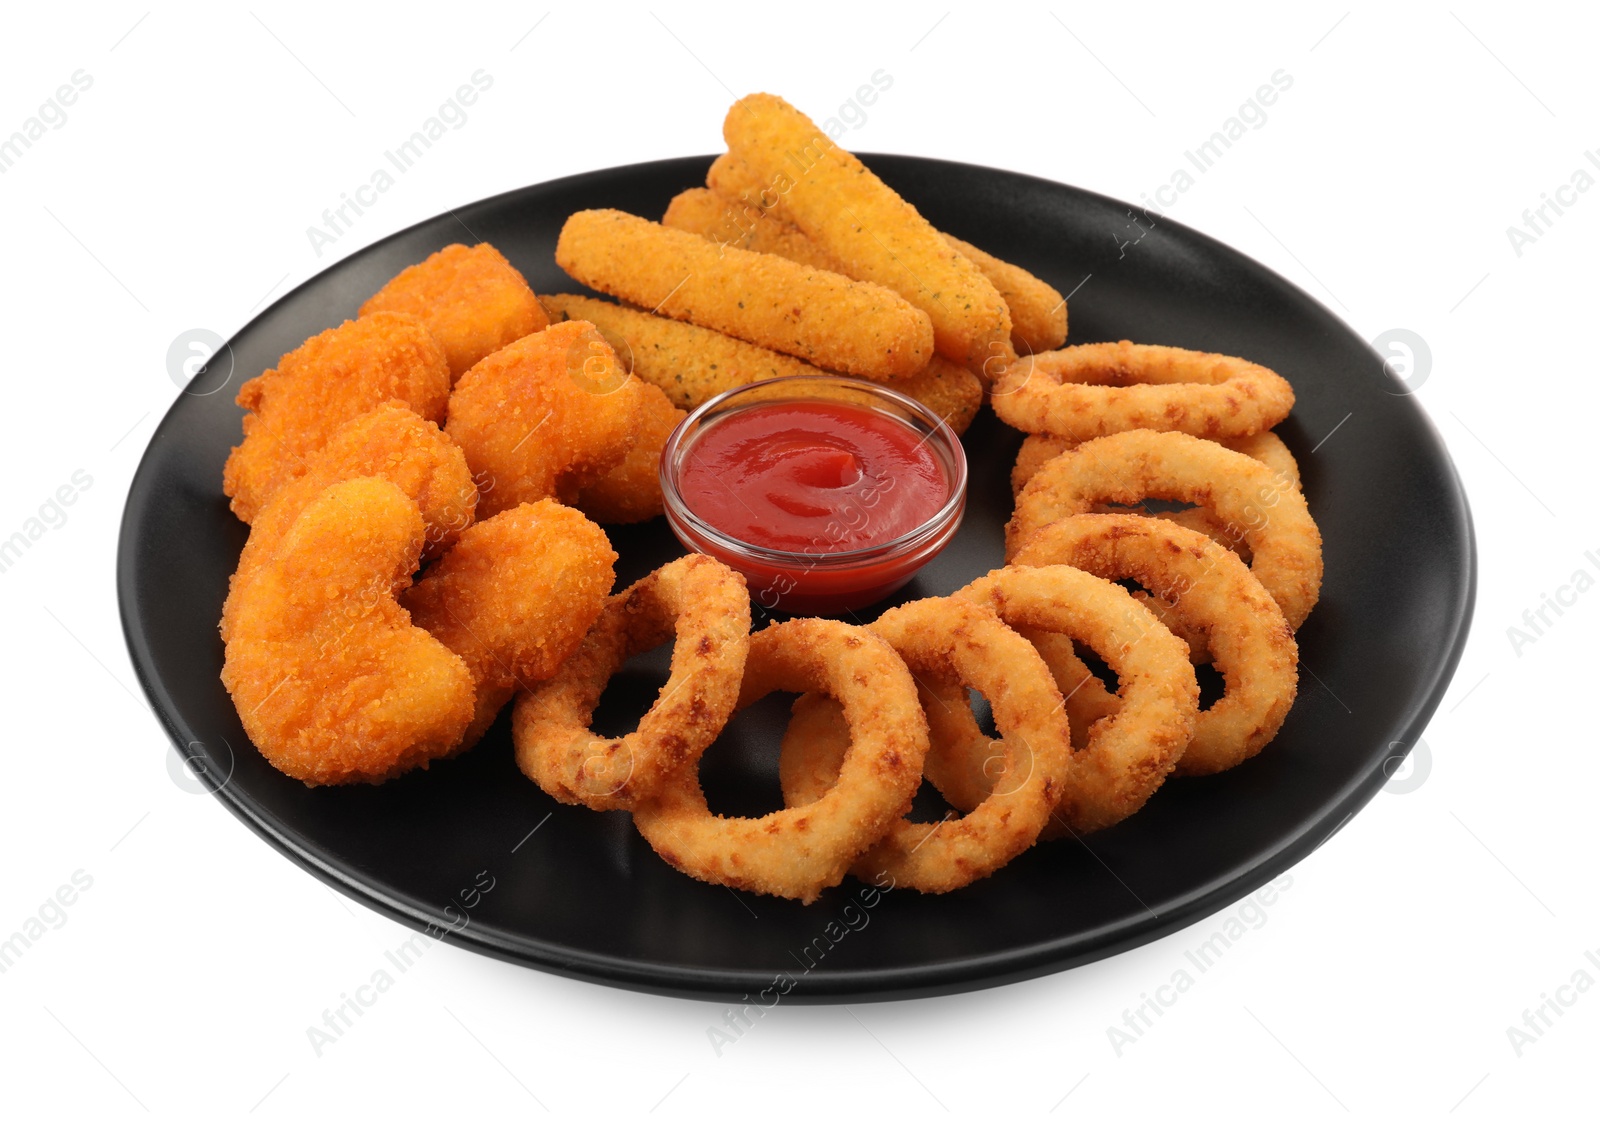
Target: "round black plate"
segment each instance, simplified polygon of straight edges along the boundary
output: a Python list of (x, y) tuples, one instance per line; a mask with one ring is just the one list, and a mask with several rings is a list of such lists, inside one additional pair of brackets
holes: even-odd
[[(1304, 292), (1241, 254), (1164, 218), (1132, 246), (1130, 209), (1110, 198), (1016, 174), (926, 159), (875, 155), (870, 164), (933, 222), (1071, 291), (1071, 342), (1129, 339), (1242, 355), (1271, 366), (1293, 381), (1299, 401), (1280, 432), (1301, 461), (1307, 498), (1326, 539), (1323, 599), (1298, 637), (1305, 668), (1298, 700), (1276, 743), (1258, 757), (1220, 777), (1170, 780), (1136, 817), (1098, 836), (1037, 846), (990, 879), (942, 897), (895, 890), (864, 909), (863, 886), (850, 879), (808, 907), (695, 882), (659, 861), (622, 815), (557, 805), (516, 771), (505, 718), (473, 752), (381, 786), (309, 789), (273, 770), (248, 742), (219, 677), (223, 654), (215, 624), (247, 529), (230, 514), (220, 488), (223, 462), (241, 432), (236, 387), (312, 334), (340, 322), (395, 272), (451, 242), (489, 240), (542, 292), (575, 289), (552, 261), (558, 230), (571, 211), (604, 206), (657, 217), (675, 192), (702, 182), (710, 158), (687, 158), (599, 171), (504, 194), (423, 223), (343, 260), (280, 300), (231, 340), (232, 380), (220, 393), (181, 395), (154, 435), (131, 486), (119, 543), (118, 588), (126, 638), (141, 682), (172, 739), (230, 809), (269, 842), (322, 880), (396, 919), (479, 951), (575, 977), (670, 994), (832, 1000), (937, 994), (1027, 978), (1107, 956), (1181, 928), (1249, 893), (1317, 848), (1384, 784), (1384, 761), (1412, 745), (1442, 696), (1466, 638), (1475, 589), (1475, 557), (1467, 501), (1438, 435), (1371, 348)], [(986, 412), (965, 438), (972, 469), (968, 517), (956, 541), (900, 597), (942, 595), (1001, 563), (1010, 465), (1020, 439)], [(702, 772), (714, 810), (754, 814), (780, 806), (774, 757), (785, 705), (776, 698), (740, 717), (708, 755)], [(630, 665), (607, 694), (597, 726), (622, 731), (661, 682), (659, 657)], [(681, 552), (662, 521), (613, 533), (623, 583)]]

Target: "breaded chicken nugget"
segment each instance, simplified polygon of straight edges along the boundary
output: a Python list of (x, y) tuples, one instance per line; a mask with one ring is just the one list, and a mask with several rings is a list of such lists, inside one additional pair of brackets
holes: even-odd
[(418, 564), (425, 526), (416, 505), (393, 482), (359, 477), (329, 487), (305, 506), (267, 559), (251, 570), (233, 594), (237, 606), (221, 676), (251, 741), (277, 769), (310, 785), (383, 781), (449, 752), (458, 744), (474, 714), (474, 683), (462, 659), (416, 625), (396, 600)]
[(676, 406), (659, 388), (648, 383), (640, 383), (644, 410), (638, 439), (623, 461), (608, 473), (579, 492), (575, 505), (591, 518), (603, 524), (627, 524), (645, 521), (663, 513), (664, 504), (659, 475), (659, 466), (662, 450), (671, 432), (687, 414)]
[(224, 491), (236, 516), (250, 524), (276, 491), (305, 472), (306, 462), (348, 421), (392, 399), (399, 399), (425, 420), (442, 421), (450, 389), (449, 369), (442, 347), (416, 318), (393, 313), (375, 313), (314, 336), (279, 360), (278, 366), (243, 384), (236, 402), (250, 412), (243, 419), (244, 442), (234, 448), (224, 467)]
[[(775, 253), (822, 268), (848, 273), (848, 268), (823, 250), (790, 221), (783, 197), (749, 171), (748, 167), (729, 153), (716, 159), (708, 175), (709, 190), (692, 188), (673, 199), (662, 224), (749, 249)], [(1012, 319), (1011, 340), (1016, 351), (1026, 354), (1059, 348), (1067, 338), (1067, 304), (1060, 292), (1034, 275), (945, 232), (940, 236), (988, 278), (1005, 302)]]
[(507, 510), (468, 529), (448, 554), (430, 569), (401, 599), (414, 622), (462, 658), (476, 683), (475, 715), (458, 749), (464, 750), (477, 742), (515, 692), (552, 676), (576, 648), (598, 616), (614, 582), (613, 564), (617, 557), (603, 531), (579, 512), (548, 499)]
[[(540, 297), (555, 322), (567, 318), (588, 320), (600, 330), (625, 365), (641, 380), (663, 390), (674, 405), (689, 411), (722, 391), (764, 379), (795, 376), (825, 376), (832, 373), (795, 358), (706, 329), (653, 315), (645, 311), (573, 294), (553, 294)], [(959, 435), (970, 425), (982, 403), (982, 385), (971, 373), (935, 355), (923, 371), (893, 383), (893, 389), (916, 399), (946, 419)]]
[(558, 265), (583, 284), (679, 320), (688, 321), (849, 374), (881, 380), (904, 379), (925, 367), (932, 350), (933, 331), (927, 316), (891, 289), (805, 266), (774, 255), (715, 246), (703, 238), (615, 210), (593, 210), (574, 213), (564, 224), (555, 253)]
[(423, 560), (442, 554), (473, 521), (478, 491), (461, 450), (433, 423), (422, 419), (403, 404), (395, 400), (347, 423), (308, 463), (305, 474), (280, 489), (258, 515), (239, 560), (224, 607), (221, 628), (223, 640), (228, 641), (236, 608), (236, 595), (246, 575), (271, 555), (305, 507), (331, 485), (358, 477), (376, 477), (390, 481), (418, 506), (424, 521)]
[(725, 118), (724, 135), (731, 153), (782, 198), (787, 217), (846, 268), (846, 274), (893, 289), (931, 317), (938, 352), (978, 374), (989, 360), (1011, 356), (1011, 315), (993, 284), (967, 259), (948, 245), (933, 226), (857, 159), (834, 143), (807, 117), (776, 95), (754, 94), (738, 100)]
[(638, 378), (661, 389), (675, 405), (686, 410), (694, 408), (720, 392), (762, 379), (802, 375), (820, 376), (828, 373), (793, 357), (701, 327), (658, 316), (642, 310), (573, 294), (552, 294), (541, 297), (553, 321), (580, 320), (591, 322), (604, 336), (622, 362)]
[(485, 518), (520, 504), (550, 497), (571, 503), (582, 487), (600, 478), (621, 462), (637, 439), (643, 410), (643, 390), (618, 363), (614, 352), (594, 325), (571, 320), (523, 338), (481, 360), (461, 378), (450, 397), (446, 433), (461, 446), (480, 489), (478, 515)]
[(452, 379), (457, 379), (481, 358), (547, 325), (546, 315), (524, 278), (494, 246), (482, 242), (470, 248), (454, 243), (399, 273), (359, 309), (362, 316), (381, 311), (409, 314), (419, 319), (440, 342), (448, 358)]

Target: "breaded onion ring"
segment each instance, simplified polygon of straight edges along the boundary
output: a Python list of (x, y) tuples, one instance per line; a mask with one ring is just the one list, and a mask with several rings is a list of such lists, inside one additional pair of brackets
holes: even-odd
[(952, 596), (989, 607), (1011, 626), (1062, 633), (1098, 653), (1118, 677), (1122, 708), (1090, 729), (1087, 745), (1073, 756), (1071, 773), (1045, 837), (1095, 831), (1116, 824), (1139, 810), (1165, 779), (1192, 738), (1198, 712), (1199, 688), (1184, 646), (1120, 586), (1070, 566), (1008, 567), (980, 578)]
[[(734, 709), (749, 646), (750, 604), (743, 577), (710, 556), (691, 554), (673, 561), (608, 599), (593, 627), (555, 676), (518, 697), (513, 714), (513, 734), (519, 768), (555, 800), (601, 810), (630, 808), (657, 791), (666, 775), (696, 760), (722, 729)], [(602, 739), (587, 728), (606, 683), (628, 658), (656, 647), (675, 635), (671, 675), (635, 731), (621, 738)]]
[(1007, 558), (1013, 557), (1031, 533), (1061, 517), (1090, 513), (1098, 503), (1134, 504), (1148, 497), (1195, 504), (1208, 509), (1222, 522), (1225, 536), (1243, 538), (1252, 553), (1251, 572), (1273, 597), (1294, 629), (1302, 624), (1318, 600), (1323, 568), (1320, 533), (1300, 492), (1284, 485), (1260, 462), (1211, 442), (1183, 434), (1134, 430), (1090, 441), (1048, 462), (1022, 491), (1006, 533)]
[(991, 398), (997, 416), (1018, 429), (1084, 440), (1132, 429), (1176, 431), (1209, 438), (1244, 436), (1272, 428), (1288, 416), (1295, 398), (1289, 381), (1264, 366), (1234, 357), (1155, 345), (1134, 344), (1125, 340), (1115, 343), (1084, 344), (1020, 358), (998, 377)]
[(1278, 732), (1295, 697), (1297, 686), (1297, 648), (1292, 632), (1277, 605), (1235, 555), (1198, 533), (1138, 516), (1084, 515), (1058, 520), (1033, 535), (1014, 561), (1021, 566), (1065, 564), (1113, 581), (1132, 579), (1144, 586), (1179, 624), (1205, 635), (1212, 660), (1225, 682), (1224, 695), (1199, 715), (1192, 738), (1176, 767), (1182, 774), (1209, 774), (1229, 769), (1259, 752)]
[[(1132, 509), (1109, 504), (1097, 504), (1092, 510), (1099, 514), (1138, 514), (1166, 520), (1205, 535), (1236, 553), (1247, 564), (1252, 561), (1249, 545), (1238, 532), (1230, 532), (1226, 525), (1205, 508), (1196, 507), (1177, 511), (1152, 512), (1142, 507)], [(1273, 472), (1279, 484), (1300, 491), (1301, 483), (1298, 465), (1293, 455), (1279, 437), (1269, 431), (1243, 438), (1220, 439), (1217, 443), (1265, 464)], [(1045, 463), (1082, 443), (1046, 434), (1034, 434), (1027, 437), (1020, 448), (1010, 477), (1014, 499)], [(1192, 638), (1175, 629), (1184, 639), (1194, 643)], [(1170, 629), (1174, 622), (1163, 618)]]
[(928, 736), (910, 673), (887, 642), (863, 628), (825, 619), (797, 619), (770, 626), (753, 636), (738, 705), (745, 706), (775, 690), (826, 692), (840, 701), (847, 730), (833, 783), (820, 786), (787, 808), (756, 818), (718, 817), (709, 811), (694, 768), (685, 768), (667, 779), (659, 794), (634, 809), (634, 822), (657, 853), (671, 865), (702, 881), (812, 902), (823, 889), (837, 884), (860, 854), (909, 808), (921, 777)]
[(1072, 734), (1072, 745), (1079, 750), (1088, 744), (1089, 731), (1095, 722), (1117, 712), (1121, 707), (1121, 700), (1080, 658), (1070, 637), (1060, 633), (1025, 626), (1015, 629), (1035, 647), (1045, 661), (1062, 695)]
[[(927, 824), (899, 818), (852, 869), (862, 878), (887, 873), (897, 884), (933, 894), (955, 890), (994, 872), (1034, 844), (1056, 806), (1071, 770), (1070, 734), (1059, 694), (1042, 660), (1030, 644), (975, 602), (933, 597), (895, 607), (874, 622), (871, 629), (888, 640), (920, 679), (971, 686), (990, 701), (998, 729), (1005, 735), (1002, 759), (983, 799), (964, 816)], [(839, 755), (838, 741), (802, 723), (785, 736), (780, 769), (787, 803), (806, 804), (833, 775)], [(934, 743), (931, 724), (929, 757), (968, 750)], [(952, 697), (968, 707), (958, 691)]]
[[(1219, 444), (1261, 462), (1271, 469), (1280, 482), (1297, 490), (1302, 488), (1298, 463), (1285, 443), (1273, 432), (1265, 431), (1248, 437), (1216, 439)], [(1014, 498), (1047, 462), (1083, 443), (1049, 434), (1030, 434), (1021, 443), (1011, 475), (1012, 492)]]

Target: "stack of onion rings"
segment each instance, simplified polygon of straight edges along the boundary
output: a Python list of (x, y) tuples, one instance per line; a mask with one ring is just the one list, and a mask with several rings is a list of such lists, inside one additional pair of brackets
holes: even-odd
[[(886, 638), (919, 678), (974, 688), (991, 701), (997, 726), (1006, 737), (1000, 768), (983, 797), (962, 816), (929, 824), (900, 819), (862, 856), (855, 872), (868, 879), (882, 872), (901, 885), (932, 893), (954, 890), (995, 871), (1032, 845), (1048, 822), (1072, 769), (1070, 735), (1054, 682), (1038, 653), (992, 613), (954, 599), (932, 598), (890, 609), (872, 625), (872, 631)], [(818, 786), (837, 774), (838, 732), (817, 729), (829, 716), (799, 712), (804, 726), (791, 725), (783, 744), (781, 772), (786, 803), (800, 806), (815, 799)], [(936, 707), (930, 714), (930, 728), (942, 734), (939, 742), (930, 742), (929, 757), (946, 759), (933, 770), (955, 764), (951, 759), (971, 751), (969, 742), (951, 743), (933, 715), (952, 713)], [(955, 692), (959, 710), (971, 714), (962, 692)]]
[(1318, 599), (1322, 575), (1321, 537), (1300, 490), (1285, 486), (1263, 463), (1214, 443), (1179, 433), (1133, 430), (1089, 441), (1047, 462), (1022, 490), (1007, 530), (1007, 558), (1013, 558), (1029, 534), (1060, 518), (1089, 513), (1100, 503), (1134, 504), (1151, 497), (1189, 503), (1209, 510), (1224, 526), (1225, 534), (1243, 539), (1252, 552), (1251, 571), (1273, 597), (1294, 629), (1303, 623)]
[(1186, 629), (1204, 633), (1212, 660), (1225, 682), (1224, 696), (1200, 713), (1192, 738), (1177, 764), (1179, 773), (1206, 774), (1229, 769), (1260, 751), (1277, 734), (1295, 697), (1297, 685), (1297, 649), (1291, 629), (1276, 604), (1237, 557), (1200, 534), (1160, 521), (1133, 516), (1081, 515), (1054, 522), (1031, 537), (1015, 561), (1023, 565), (1066, 564), (1110, 580), (1135, 579)]
[(812, 902), (822, 890), (838, 884), (859, 856), (908, 810), (920, 779), (928, 745), (927, 730), (910, 673), (884, 640), (863, 628), (825, 619), (798, 619), (770, 626), (752, 636), (739, 705), (747, 705), (775, 690), (826, 692), (839, 702), (846, 728), (844, 749), (829, 784), (812, 788), (794, 806), (755, 818), (724, 818), (709, 812), (693, 763), (666, 779), (656, 795), (634, 807), (634, 821), (643, 836), (667, 863), (697, 878), (727, 886)]

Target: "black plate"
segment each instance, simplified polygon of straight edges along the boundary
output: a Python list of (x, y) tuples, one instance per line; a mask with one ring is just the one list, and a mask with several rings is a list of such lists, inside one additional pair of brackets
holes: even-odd
[[(1307, 498), (1327, 540), (1324, 596), (1298, 638), (1306, 672), (1297, 703), (1274, 746), (1239, 768), (1214, 778), (1171, 780), (1134, 819), (1085, 841), (1039, 845), (991, 878), (948, 896), (896, 891), (862, 912), (853, 879), (808, 907), (695, 882), (659, 861), (622, 815), (555, 804), (516, 771), (505, 718), (474, 752), (379, 787), (309, 789), (271, 769), (249, 743), (218, 677), (223, 655), (215, 624), (246, 530), (229, 512), (220, 487), (223, 462), (241, 430), (236, 386), (318, 331), (339, 323), (395, 272), (453, 241), (493, 241), (541, 292), (575, 288), (552, 262), (559, 226), (573, 210), (600, 206), (659, 216), (674, 192), (702, 182), (710, 158), (686, 158), (600, 171), (514, 191), (423, 223), (343, 260), (281, 299), (231, 340), (233, 380), (222, 393), (181, 395), (154, 435), (131, 486), (119, 543), (118, 585), (124, 628), (137, 674), (169, 734), (229, 808), (269, 842), (325, 882), (396, 919), (470, 948), (566, 975), (651, 991), (700, 996), (754, 996), (784, 973), (790, 1001), (926, 995), (1024, 979), (1110, 955), (1181, 928), (1249, 893), (1317, 848), (1383, 785), (1385, 760), (1415, 741), (1444, 692), (1466, 638), (1475, 589), (1475, 556), (1467, 500), (1438, 435), (1369, 345), (1298, 288), (1230, 248), (1167, 220), (1129, 247), (1130, 210), (1112, 199), (1012, 173), (925, 159), (877, 155), (870, 164), (937, 224), (1071, 291), (1072, 342), (1126, 338), (1247, 356), (1287, 375), (1299, 395), (1293, 416), (1279, 431), (1301, 461)], [(1020, 439), (986, 412), (965, 439), (972, 467), (969, 510), (960, 536), (901, 596), (945, 594), (1001, 562), (1010, 464)], [(780, 805), (774, 757), (784, 701), (772, 700), (741, 717), (707, 757), (703, 774), (714, 810), (760, 814)], [(615, 533), (623, 583), (681, 552), (662, 521)], [(631, 664), (603, 702), (602, 729), (624, 730), (660, 682), (659, 661)]]

